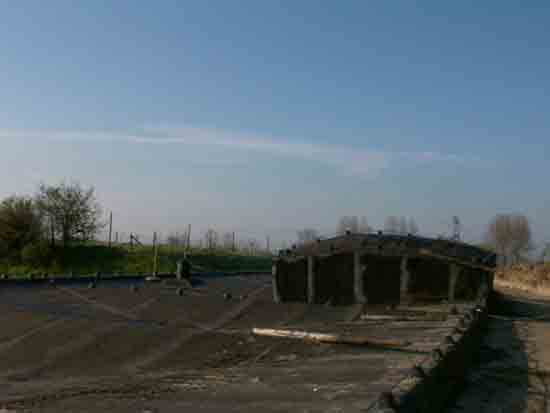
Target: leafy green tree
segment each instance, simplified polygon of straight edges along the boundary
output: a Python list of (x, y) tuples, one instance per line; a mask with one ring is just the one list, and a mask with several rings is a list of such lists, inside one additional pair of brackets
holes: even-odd
[(36, 198), (37, 205), (44, 217), (52, 244), (59, 238), (65, 246), (76, 240), (84, 241), (92, 239), (104, 225), (101, 219), (102, 209), (96, 199), (94, 187), (86, 188), (77, 183), (67, 184), (63, 183), (56, 186), (41, 185)]
[(42, 238), (43, 232), (42, 217), (35, 203), (32, 199), (24, 197), (13, 196), (3, 200), (0, 204), (0, 252), (7, 256), (21, 258), (21, 253), (25, 247), (39, 242)]

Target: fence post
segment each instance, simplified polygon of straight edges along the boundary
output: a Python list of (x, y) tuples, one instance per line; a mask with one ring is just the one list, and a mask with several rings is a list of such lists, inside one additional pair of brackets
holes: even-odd
[(112, 245), (112, 229), (113, 215), (111, 210), (109, 218), (109, 236), (108, 245), (110, 249)]
[(154, 254), (153, 265), (153, 275), (157, 276), (158, 270), (157, 264), (158, 254), (157, 237), (157, 233), (155, 232), (154, 231), (153, 238), (153, 250)]

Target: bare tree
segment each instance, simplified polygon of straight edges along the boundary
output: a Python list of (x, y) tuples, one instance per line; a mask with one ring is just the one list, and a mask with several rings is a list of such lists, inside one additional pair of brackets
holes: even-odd
[(261, 249), (260, 244), (256, 239), (252, 238), (248, 239), (243, 239), (239, 240), (238, 245), (239, 250), (244, 253), (251, 255), (255, 255)]
[(64, 245), (78, 239), (83, 241), (92, 239), (104, 225), (101, 221), (101, 207), (97, 201), (95, 195), (94, 187), (86, 188), (77, 183), (69, 184), (62, 183), (61, 185), (55, 186), (49, 186), (42, 184), (39, 189), (36, 199), (36, 203), (39, 209), (45, 218), (50, 231), (50, 235), (53, 243), (56, 238), (61, 239)]
[(248, 242), (248, 247), (250, 255), (256, 255), (260, 250), (261, 249), (259, 241), (255, 239), (249, 239)]
[(217, 232), (213, 229), (208, 229), (205, 234), (205, 240), (206, 248), (210, 249), (211, 250), (216, 248), (218, 244), (218, 236)]
[(248, 240), (240, 238), (239, 239), (237, 243), (237, 248), (239, 251), (240, 252), (245, 253), (249, 253), (249, 249), (250, 245), (249, 244), (249, 240)]
[(419, 228), (414, 218), (412, 217), (410, 217), (408, 223), (408, 232), (413, 235), (417, 235), (419, 232)]
[(400, 229), (400, 219), (394, 216), (390, 216), (386, 218), (384, 225), (384, 231), (390, 233), (399, 233)]
[(234, 248), (234, 242), (233, 233), (229, 232), (227, 232), (223, 234), (222, 239), (222, 245), (224, 249), (230, 250)]
[(546, 261), (550, 260), (550, 243), (546, 243), (541, 252), (540, 258), (540, 262), (543, 263), (548, 262)]
[(297, 233), (298, 244), (304, 244), (315, 241), (318, 237), (318, 233), (315, 229), (307, 228), (303, 228), (305, 229), (298, 230)]
[(529, 222), (526, 216), (519, 214), (499, 214), (494, 217), (489, 224), (487, 234), (487, 241), (495, 248), (496, 252), (504, 257), (505, 261), (505, 265), (520, 262), (524, 255), (532, 248), (531, 239), (532, 236)]
[(359, 232), (359, 221), (357, 216), (344, 216), (340, 218), (337, 228), (337, 233), (340, 234), (345, 234), (347, 230), (348, 231), (355, 233)]
[(168, 245), (177, 247), (178, 246), (185, 246), (187, 242), (187, 233), (185, 232), (182, 233), (176, 232), (168, 235), (167, 240)]
[(406, 235), (408, 232), (408, 226), (407, 219), (403, 216), (399, 218), (399, 226), (398, 233), (402, 235)]
[(372, 230), (372, 229), (368, 223), (367, 217), (366, 216), (362, 216), (360, 220), (359, 228), (359, 232), (366, 233), (371, 232)]

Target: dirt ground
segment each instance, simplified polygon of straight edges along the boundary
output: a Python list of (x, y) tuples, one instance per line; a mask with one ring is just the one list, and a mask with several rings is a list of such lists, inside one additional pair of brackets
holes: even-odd
[[(449, 315), (449, 308), (442, 306), (407, 309), (413, 313), (438, 316), (406, 321), (359, 320), (364, 310), (371, 314), (399, 314), (400, 309), (350, 307), (310, 306), (303, 304), (275, 304), (272, 299), (271, 277), (262, 275), (237, 276), (195, 277), (190, 289), (174, 280), (158, 283), (98, 282), (96, 289), (79, 283), (51, 286), (4, 287), (0, 289), (0, 411), (21, 412), (195, 412), (278, 412), (365, 411), (383, 391), (387, 391), (409, 374), (412, 366), (422, 360), (456, 326), (456, 316)], [(375, 338), (408, 340), (412, 346), (394, 351), (363, 346), (315, 344), (292, 340), (253, 336), (252, 327), (290, 328), (322, 332), (356, 332)]]
[(499, 287), (489, 320), (488, 327), (476, 365), (470, 370), (466, 384), (455, 401), (451, 403), (446, 412), (450, 413), (463, 412), (513, 412), (546, 413), (550, 411), (550, 297), (545, 297), (519, 290)]
[(550, 297), (550, 263), (543, 263), (533, 264), (524, 263), (501, 269), (495, 275), (495, 282), (498, 287), (506, 288), (526, 292), (538, 296), (543, 296)]

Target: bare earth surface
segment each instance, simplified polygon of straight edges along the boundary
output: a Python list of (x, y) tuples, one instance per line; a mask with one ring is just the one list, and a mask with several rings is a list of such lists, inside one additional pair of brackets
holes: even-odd
[(450, 413), (463, 412), (515, 412), (546, 413), (550, 412), (550, 299), (517, 290), (500, 288), (489, 320), (487, 333), (484, 338), (480, 356), (475, 367), (471, 369), (466, 386), (456, 400), (446, 411)]
[[(174, 280), (159, 283), (139, 283), (132, 288), (128, 282), (100, 282), (95, 289), (83, 284), (0, 288), (0, 410), (20, 412), (184, 412), (364, 412), (382, 391), (387, 391), (410, 372), (410, 368), (425, 357), (456, 326), (457, 316), (450, 316), (448, 305), (406, 309), (415, 316), (412, 320), (358, 320), (359, 315), (366, 310), (371, 314), (403, 314), (403, 309), (317, 306), (273, 303), (269, 275), (194, 277), (192, 289)], [(406, 340), (413, 344), (405, 351), (337, 344), (325, 345), (275, 338), (258, 337), (251, 334), (252, 327), (300, 329), (319, 332), (355, 332), (373, 338)], [(183, 288), (182, 296), (177, 293), (177, 288)]]

